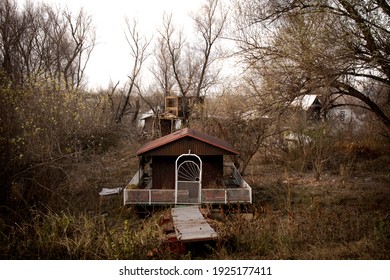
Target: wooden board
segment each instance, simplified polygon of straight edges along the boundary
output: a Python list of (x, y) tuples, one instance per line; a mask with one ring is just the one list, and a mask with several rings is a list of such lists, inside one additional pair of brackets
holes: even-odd
[(183, 206), (181, 207), (176, 207), (171, 209), (171, 213), (176, 234), (178, 240), (185, 242), (190, 242), (211, 240), (216, 239), (218, 235), (214, 230), (208, 223), (200, 211), (198, 206)]

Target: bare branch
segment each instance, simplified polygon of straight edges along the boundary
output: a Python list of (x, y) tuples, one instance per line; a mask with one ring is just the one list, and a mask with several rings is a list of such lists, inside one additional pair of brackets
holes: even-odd
[(125, 36), (129, 46), (130, 50), (130, 54), (133, 60), (133, 66), (131, 72), (128, 76), (129, 80), (128, 90), (124, 97), (124, 101), (118, 105), (121, 108), (118, 108), (115, 118), (116, 123), (120, 123), (125, 115), (126, 111), (130, 104), (130, 97), (135, 89), (138, 85), (137, 84), (143, 65), (145, 61), (150, 55), (147, 51), (151, 41), (151, 39), (148, 39), (141, 35), (138, 29), (138, 23), (134, 18), (131, 24), (129, 19), (125, 17), (126, 28), (125, 32)]

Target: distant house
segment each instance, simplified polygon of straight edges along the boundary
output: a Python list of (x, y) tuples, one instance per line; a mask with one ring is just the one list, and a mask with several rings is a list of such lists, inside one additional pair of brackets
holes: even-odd
[(225, 156), (237, 156), (238, 152), (227, 142), (195, 130), (186, 128), (157, 139), (146, 144), (137, 151), (140, 165), (139, 169), (124, 191), (124, 204), (133, 204), (150, 205), (161, 204), (165, 205), (176, 204), (216, 204), (239, 203), (252, 203), (252, 190), (238, 172), (233, 163), (227, 161)]
[(349, 126), (354, 130), (359, 130), (363, 122), (364, 115), (360, 115), (357, 113), (353, 103), (346, 96), (340, 95), (332, 95), (332, 99), (325, 104), (324, 105), (316, 94), (307, 94), (305, 95), (301, 95), (295, 98), (290, 104), (296, 114), (299, 117), (308, 125), (311, 123), (321, 120), (331, 121), (334, 129), (343, 129)]
[(357, 115), (351, 106), (345, 105), (344, 106), (340, 106), (332, 108), (327, 113), (327, 117), (335, 120), (339, 122), (340, 123), (345, 124), (354, 122), (359, 124), (362, 123), (362, 122)]
[(152, 133), (154, 127), (156, 116), (152, 109), (146, 112), (141, 114), (138, 120), (138, 128), (141, 132), (146, 133)]
[(304, 146), (309, 145), (312, 141), (311, 137), (305, 135), (303, 130), (307, 127), (318, 122), (322, 120), (323, 109), (323, 105), (319, 98), (317, 94), (303, 94), (294, 98), (293, 101), (287, 104), (287, 109), (284, 114), (282, 120), (282, 128), (283, 126), (282, 139), (283, 143), (289, 148), (292, 148), (298, 146)]
[(161, 108), (162, 107), (158, 106), (153, 109), (151, 109), (139, 115), (137, 126), (139, 132), (147, 136), (154, 137), (156, 133), (157, 135), (160, 123), (159, 125), (159, 116), (161, 113)]
[(338, 128), (342, 128), (347, 126), (351, 126), (355, 130), (359, 130), (363, 123), (364, 113), (359, 115), (356, 111), (356, 109), (346, 97), (339, 95), (341, 96), (336, 96), (330, 105), (328, 110), (326, 112), (326, 119), (333, 122)]
[(320, 120), (323, 106), (320, 100), (317, 95), (313, 94), (308, 94), (304, 95), (301, 95), (297, 97), (291, 102), (290, 107), (294, 108), (296, 111), (301, 112), (304, 119), (308, 121), (315, 121)]

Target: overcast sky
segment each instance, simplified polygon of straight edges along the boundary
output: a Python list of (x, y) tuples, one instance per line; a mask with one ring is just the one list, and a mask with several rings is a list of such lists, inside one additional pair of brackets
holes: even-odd
[(139, 25), (150, 37), (157, 28), (161, 26), (164, 11), (173, 14), (174, 22), (181, 26), (191, 27), (192, 21), (190, 16), (190, 12), (196, 11), (204, 1), (202, 0), (111, 0), (107, 1), (89, 0), (44, 0), (41, 2), (51, 3), (57, 5), (66, 6), (71, 10), (77, 11), (82, 7), (91, 16), (96, 27), (97, 45), (93, 52), (87, 68), (88, 83), (90, 87), (107, 87), (111, 79), (115, 84), (118, 80), (123, 84), (126, 80), (131, 67), (131, 62), (129, 54), (129, 49), (124, 35), (125, 17), (138, 19)]

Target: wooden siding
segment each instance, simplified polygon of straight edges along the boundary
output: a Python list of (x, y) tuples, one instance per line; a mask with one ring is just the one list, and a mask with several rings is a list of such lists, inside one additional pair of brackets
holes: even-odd
[(199, 140), (194, 138), (189, 137), (185, 137), (175, 141), (156, 148), (145, 153), (143, 155), (160, 156), (178, 156), (182, 154), (185, 154), (191, 151), (191, 153), (196, 154), (199, 156), (210, 155), (222, 155), (227, 154), (226, 150), (222, 149)]
[(175, 189), (175, 161), (177, 157), (167, 156), (162, 157), (158, 156), (152, 158), (152, 179), (153, 189)]

